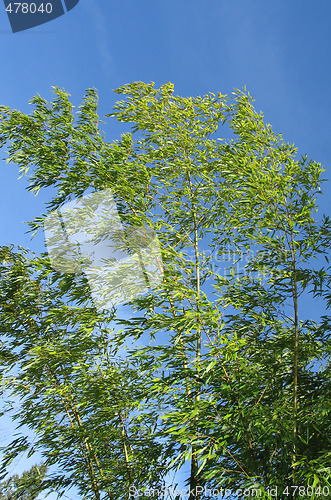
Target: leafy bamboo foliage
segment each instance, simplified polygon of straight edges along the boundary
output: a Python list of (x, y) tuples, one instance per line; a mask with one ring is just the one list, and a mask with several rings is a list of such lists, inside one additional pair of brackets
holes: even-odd
[(45, 476), (47, 468), (43, 465), (36, 465), (24, 472), (21, 476), (15, 475), (11, 477), (6, 481), (0, 483), (0, 500), (33, 500), (37, 499), (39, 493), (42, 489), (42, 481)]
[[(259, 488), (263, 498), (274, 498), (269, 488), (277, 488), (277, 499), (295, 498), (295, 486), (301, 486), (301, 498), (328, 498), (330, 489), (330, 316), (326, 313), (330, 303), (330, 218), (316, 216), (322, 169), (319, 163), (297, 156), (297, 149), (283, 141), (254, 109), (248, 93), (236, 90), (232, 99), (222, 94), (191, 98), (175, 97), (172, 83), (155, 90), (154, 84), (135, 82), (115, 90), (125, 98), (117, 103), (109, 117), (133, 124), (132, 133), (123, 134), (120, 140), (107, 143), (99, 129), (97, 92), (89, 88), (76, 118), (67, 92), (54, 87), (55, 99), (49, 103), (38, 95), (31, 101), (35, 108), (30, 115), (1, 107), (0, 144), (8, 147), (7, 161), (18, 164), (22, 175), (29, 173), (29, 191), (53, 187), (49, 212), (90, 191), (112, 190), (124, 228), (143, 226), (155, 229), (161, 245), (164, 274), (162, 286), (131, 300), (132, 316), (124, 317), (116, 308), (99, 312), (92, 304), (85, 275), (64, 275), (52, 269), (46, 254), (34, 256), (23, 249), (2, 248), (1, 281), (2, 395), (21, 402), (15, 418), (35, 431), (37, 437), (32, 445), (24, 434), (5, 449), (3, 468), (22, 450), (42, 450), (46, 465), (58, 466), (58, 472), (50, 474), (44, 485), (62, 492), (74, 484), (85, 498), (129, 499), (139, 491), (143, 498), (168, 496), (163, 487), (180, 480), (181, 471), (189, 469), (186, 479), (190, 500), (208, 498), (207, 489)], [(310, 296), (317, 298), (323, 309), (319, 322), (305, 316), (304, 305)], [(233, 139), (221, 140), (215, 137), (221, 124)], [(30, 223), (32, 232), (41, 229), (46, 214)], [(123, 358), (122, 345), (130, 346)], [(245, 499), (257, 494), (246, 490)]]

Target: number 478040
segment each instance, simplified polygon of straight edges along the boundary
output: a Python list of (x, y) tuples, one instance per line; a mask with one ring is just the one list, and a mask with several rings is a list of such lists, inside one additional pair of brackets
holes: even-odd
[(45, 3), (47, 4), (41, 3), (38, 7), (36, 3), (32, 3), (30, 4), (26, 3), (10, 2), (6, 8), (7, 12), (16, 14), (20, 13), (25, 14), (29, 13), (33, 14), (38, 12), (39, 13), (45, 13), (50, 14), (52, 11), (52, 4), (50, 3)]

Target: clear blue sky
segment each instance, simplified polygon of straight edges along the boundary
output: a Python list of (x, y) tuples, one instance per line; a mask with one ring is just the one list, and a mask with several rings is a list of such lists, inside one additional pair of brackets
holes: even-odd
[[(73, 104), (79, 105), (86, 88), (95, 87), (100, 93), (100, 116), (109, 113), (118, 96), (111, 91), (123, 84), (139, 80), (146, 82), (154, 81), (157, 86), (169, 81), (174, 83), (176, 95), (201, 95), (209, 92), (230, 94), (234, 87), (242, 89), (245, 85), (254, 98), (257, 111), (263, 110), (267, 122), (287, 140), (297, 146), (300, 153), (322, 163), (326, 171), (323, 176), (331, 180), (331, 59), (330, 0), (309, 1), (305, 0), (279, 0), (275, 2), (260, 0), (121, 0), (80, 0), (79, 4), (67, 14), (37, 28), (13, 34), (2, 1), (0, 7), (1, 71), (0, 82), (0, 104), (25, 111), (29, 110), (28, 101), (37, 93), (46, 98), (51, 99), (51, 86), (64, 87), (72, 96)], [(26, 191), (24, 179), (19, 180), (16, 166), (5, 164), (3, 151), (0, 155), (0, 244), (19, 244), (39, 251), (43, 242), (42, 234), (31, 243), (23, 222), (42, 214), (47, 195), (42, 193), (36, 197)], [(323, 185), (324, 196), (319, 198), (321, 211), (330, 214), (331, 181)], [(123, 125), (114, 123), (106, 127), (108, 141), (117, 139), (123, 130)]]

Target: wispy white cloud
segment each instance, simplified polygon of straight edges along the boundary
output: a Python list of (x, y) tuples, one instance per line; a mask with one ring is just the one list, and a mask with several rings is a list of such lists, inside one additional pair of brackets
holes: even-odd
[(108, 32), (108, 28), (109, 24), (102, 8), (95, 0), (85, 0), (81, 2), (82, 7), (85, 9), (88, 16), (91, 21), (91, 30), (95, 29), (95, 35), (96, 47), (101, 60), (101, 68), (107, 80), (112, 76), (113, 78), (113, 58), (109, 47)]

